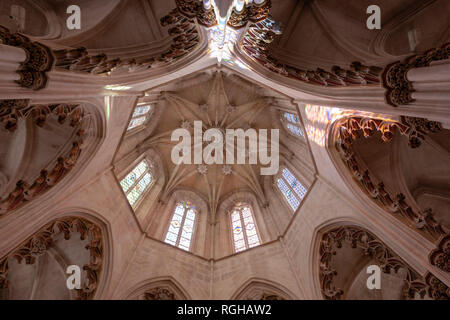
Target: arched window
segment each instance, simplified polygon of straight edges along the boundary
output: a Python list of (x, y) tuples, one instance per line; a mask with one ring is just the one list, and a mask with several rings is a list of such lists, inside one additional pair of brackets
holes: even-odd
[(282, 121), (289, 132), (295, 136), (304, 138), (304, 135), (301, 126), (300, 120), (297, 114), (290, 113), (288, 112), (284, 112), (282, 116)]
[(260, 245), (260, 241), (253, 215), (251, 207), (247, 204), (237, 204), (233, 209), (230, 216), (233, 236), (234, 250), (236, 252), (243, 251), (256, 246)]
[(290, 170), (285, 167), (281, 172), (281, 175), (278, 177), (277, 182), (278, 187), (281, 192), (286, 200), (295, 212), (299, 206), (301, 201), (306, 194), (307, 190), (293, 174)]
[(150, 168), (146, 160), (144, 159), (124, 178), (121, 180), (120, 184), (127, 197), (129, 204), (134, 207), (143, 194), (149, 187), (153, 180), (152, 172), (150, 172)]
[(167, 232), (164, 242), (172, 245), (184, 250), (189, 251), (194, 230), (196, 214), (195, 207), (191, 203), (186, 201), (186, 202), (179, 202), (175, 208), (174, 213)]
[(142, 105), (139, 105), (135, 108), (131, 119), (128, 126), (127, 131), (129, 131), (135, 128), (139, 127), (143, 125), (147, 122), (151, 115), (153, 108), (150, 104), (146, 104)]

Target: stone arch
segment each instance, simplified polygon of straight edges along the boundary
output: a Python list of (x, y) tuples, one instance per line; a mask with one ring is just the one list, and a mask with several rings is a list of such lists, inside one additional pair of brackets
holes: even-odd
[[(318, 230), (313, 247), (316, 252), (313, 256), (313, 277), (315, 284), (313, 289), (319, 288), (322, 298), (332, 300), (360, 298), (367, 299), (449, 299), (450, 291), (447, 286), (429, 272), (424, 277), (406, 263), (401, 257), (386, 245), (374, 234), (358, 223), (348, 223), (342, 220), (327, 225)], [(373, 263), (381, 268), (381, 280), (382, 286), (381, 290), (370, 290), (365, 288), (366, 292), (362, 294), (358, 288), (362, 288), (361, 279), (366, 280), (370, 275), (365, 273), (365, 267)]]
[[(108, 276), (110, 265), (109, 261), (110, 241), (106, 225), (97, 218), (89, 213), (82, 212), (73, 214), (57, 214), (58, 217), (42, 226), (24, 241), (13, 249), (0, 259), (0, 287), (3, 297), (8, 298), (12, 291), (12, 299), (75, 299), (88, 300), (96, 298), (104, 290)], [(81, 273), (81, 287), (71, 292), (66, 285), (66, 268), (70, 265), (79, 266)], [(28, 279), (33, 288), (25, 286), (21, 283), (16, 282), (17, 277)], [(72, 236), (79, 235), (79, 239)]]
[[(339, 173), (350, 189), (363, 201), (368, 198), (380, 208), (381, 213), (386, 213), (399, 219), (403, 224), (416, 231), (424, 238), (437, 246), (430, 258), (430, 263), (448, 272), (445, 261), (445, 254), (442, 249), (449, 240), (449, 229), (435, 218), (431, 210), (422, 210), (407, 188), (404, 180), (399, 178), (400, 174), (398, 167), (394, 165), (390, 170), (385, 169), (382, 178), (391, 178), (387, 181), (381, 180), (379, 175), (380, 171), (367, 163), (367, 155), (365, 160), (360, 151), (362, 145), (355, 146), (361, 136), (367, 139), (378, 139), (385, 143), (391, 143), (392, 139), (401, 138), (406, 141), (410, 148), (416, 149), (422, 144), (428, 144), (428, 134), (440, 131), (442, 127), (439, 123), (418, 118), (366, 115), (343, 116), (330, 126), (327, 141), (327, 146), (330, 157)], [(390, 161), (398, 159), (397, 151), (392, 153)]]
[(191, 241), (191, 245), (190, 252), (200, 255), (209, 255), (209, 219), (209, 207), (206, 199), (200, 194), (194, 190), (185, 187), (175, 189), (170, 195), (166, 201), (155, 204), (152, 214), (152, 219), (148, 233), (151, 237), (163, 242), (167, 233), (176, 205), (182, 201), (189, 201), (195, 206), (196, 214), (193, 237)]
[(160, 277), (149, 280), (144, 281), (134, 286), (124, 297), (125, 300), (191, 300), (191, 298), (178, 281), (172, 277), (168, 276), (169, 277)]
[[(3, 131), (12, 136), (19, 128), (20, 123), (26, 121), (26, 125), (22, 125), (25, 131), (25, 150), (21, 154), (22, 161), (3, 185), (3, 195), (0, 195), (0, 218), (15, 211), (23, 211), (22, 207), (28, 204), (38, 197), (42, 200), (53, 196), (67, 185), (80, 171), (84, 169), (95, 155), (101, 145), (105, 132), (105, 119), (100, 107), (93, 101), (82, 101), (62, 103), (30, 104), (30, 100), (2, 100), (0, 102), (4, 108), (0, 116)], [(41, 131), (48, 130), (44, 125), (51, 121), (52, 127), (65, 126), (65, 131), (70, 130), (67, 136), (67, 140), (61, 142), (58, 150), (49, 158), (45, 149), (37, 149), (38, 153), (34, 152), (34, 146), (46, 137)], [(35, 165), (32, 160), (37, 157), (43, 158)]]
[[(33, 130), (28, 130), (24, 139), (28, 149), (34, 148), (32, 144), (38, 143), (40, 139), (38, 133), (34, 133), (34, 128), (42, 128), (50, 120), (53, 126), (64, 126), (73, 128), (66, 141), (62, 142), (61, 146), (51, 158), (46, 157), (45, 149), (39, 154), (34, 154), (24, 149), (23, 156), (23, 164), (19, 164), (19, 169), (13, 176), (9, 177), (8, 181), (3, 187), (5, 193), (0, 202), (0, 217), (18, 209), (38, 197), (48, 197), (49, 191), (54, 192), (61, 189), (72, 178), (66, 178), (66, 176), (74, 177), (74, 173), (84, 169), (99, 148), (104, 132), (104, 118), (95, 104), (91, 102), (39, 104), (29, 105), (29, 100), (2, 100), (1, 102), (5, 107), (1, 114), (2, 130), (7, 131), (12, 135), (17, 129), (20, 122), (28, 119), (27, 127)], [(34, 156), (44, 158), (39, 165), (30, 164)]]
[(257, 278), (251, 278), (241, 285), (231, 297), (230, 300), (295, 300), (296, 296), (289, 290), (283, 286), (279, 284), (269, 280)]
[(250, 205), (252, 209), (254, 218), (257, 226), (258, 233), (260, 237), (261, 244), (272, 240), (273, 234), (269, 231), (270, 227), (268, 224), (272, 219), (258, 200), (257, 196), (252, 191), (245, 189), (240, 189), (225, 195), (218, 206), (216, 218), (216, 224), (218, 224), (218, 230), (216, 229), (215, 234), (219, 241), (216, 241), (215, 246), (216, 253), (219, 253), (222, 257), (233, 253), (233, 245), (232, 232), (230, 222), (230, 212), (237, 203), (244, 203)]

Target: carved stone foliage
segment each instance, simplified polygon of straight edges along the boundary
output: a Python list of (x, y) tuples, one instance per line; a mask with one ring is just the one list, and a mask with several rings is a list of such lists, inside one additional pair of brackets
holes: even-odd
[(31, 183), (21, 180), (18, 181), (14, 190), (5, 198), (0, 200), (0, 217), (6, 213), (11, 211), (42, 194), (53, 186), (63, 178), (75, 165), (80, 155), (85, 131), (83, 127), (83, 121), (85, 114), (83, 107), (79, 105), (58, 104), (52, 105), (38, 105), (28, 106), (28, 101), (11, 102), (11, 100), (0, 101), (0, 122), (5, 129), (11, 132), (15, 131), (17, 127), (17, 122), (26, 118), (31, 117), (36, 125), (43, 126), (48, 116), (54, 116), (58, 118), (58, 123), (63, 124), (66, 120), (70, 121), (70, 125), (75, 128), (76, 134), (72, 146), (67, 152), (65, 156), (59, 157), (51, 168), (43, 168), (40, 172), (39, 176)]
[(161, 287), (157, 287), (152, 289), (145, 292), (144, 295), (144, 299), (147, 300), (177, 300), (175, 293), (170, 290), (166, 288)]
[[(268, 16), (271, 5), (271, 0), (267, 0), (260, 4), (252, 3), (246, 4), (240, 12), (235, 9), (233, 9), (227, 23), (230, 26), (236, 29), (246, 26), (248, 22), (258, 22), (263, 20)], [(208, 28), (217, 25), (217, 21), (214, 10), (214, 9), (211, 5), (209, 9), (205, 9), (202, 0), (176, 0), (177, 7), (182, 14), (190, 18), (196, 18), (200, 24)]]
[(449, 257), (448, 252), (449, 240), (449, 231), (442, 225), (435, 220), (431, 208), (422, 212), (415, 211), (406, 201), (404, 193), (399, 193), (393, 194), (386, 190), (384, 183), (373, 178), (368, 169), (364, 167), (363, 163), (356, 154), (353, 148), (353, 142), (361, 136), (368, 138), (377, 132), (381, 132), (381, 138), (383, 142), (389, 142), (392, 140), (396, 130), (401, 134), (408, 137), (408, 143), (411, 148), (417, 148), (425, 138), (426, 134), (439, 131), (441, 128), (441, 124), (426, 119), (407, 117), (402, 117), (401, 122), (373, 118), (350, 117), (339, 120), (335, 125), (339, 127), (336, 133), (336, 146), (344, 162), (350, 170), (355, 179), (366, 193), (372, 198), (382, 207), (407, 224), (415, 229), (434, 242), (438, 242), (443, 237), (439, 248), (430, 255), (430, 263), (435, 265), (445, 271), (449, 272)]
[(431, 62), (436, 61), (450, 59), (450, 42), (439, 48), (434, 48), (421, 55), (416, 55), (409, 58), (402, 62), (396, 62), (389, 65), (383, 70), (382, 77), (383, 85), (386, 89), (385, 97), (387, 103), (393, 106), (404, 105), (414, 102), (412, 95), (414, 91), (412, 83), (407, 78), (407, 74), (410, 69), (430, 66)]
[(83, 300), (93, 299), (99, 284), (100, 276), (102, 270), (104, 255), (104, 247), (101, 229), (93, 223), (83, 218), (75, 217), (63, 217), (46, 225), (35, 234), (29, 238), (21, 245), (15, 249), (6, 256), (0, 259), (0, 289), (4, 289), (9, 287), (8, 277), (9, 263), (10, 259), (15, 259), (21, 264), (23, 260), (27, 264), (35, 264), (36, 258), (42, 255), (55, 244), (55, 235), (63, 234), (65, 240), (70, 240), (72, 232), (79, 232), (81, 240), (89, 239), (89, 242), (86, 248), (90, 253), (90, 262), (82, 267), (86, 274), (86, 278), (81, 289), (77, 289), (78, 299)]
[(253, 60), (269, 70), (283, 76), (310, 84), (324, 86), (344, 86), (379, 85), (382, 68), (371, 66), (366, 66), (358, 62), (354, 62), (350, 65), (350, 69), (343, 69), (338, 66), (334, 66), (330, 72), (320, 68), (313, 70), (305, 70), (280, 62), (271, 54), (270, 45), (282, 31), (280, 25), (270, 15), (262, 21), (252, 24), (244, 36), (241, 45), (241, 49)]
[[(418, 295), (423, 298), (428, 291), (432, 290), (437, 291), (431, 288), (431, 283), (426, 280), (410, 267), (398, 256), (382, 242), (370, 233), (356, 226), (342, 226), (334, 229), (323, 235), (320, 245), (320, 259), (319, 274), (322, 293), (325, 298), (332, 300), (341, 299), (344, 293), (342, 289), (336, 287), (334, 283), (335, 279), (339, 276), (333, 264), (334, 258), (337, 252), (342, 246), (344, 242), (350, 244), (353, 249), (359, 248), (363, 250), (364, 254), (373, 259), (379, 265), (383, 272), (388, 273), (392, 271), (396, 272), (400, 269), (404, 269), (406, 273), (404, 280), (403, 295), (405, 299), (413, 299)], [(436, 280), (448, 291), (448, 287), (442, 284), (440, 281), (433, 277)], [(437, 294), (429, 294), (433, 298), (437, 298)]]
[(402, 123), (390, 120), (356, 117), (349, 117), (341, 120), (335, 125), (338, 126), (336, 134), (336, 146), (344, 162), (350, 170), (353, 176), (367, 194), (377, 202), (382, 207), (395, 216), (400, 218), (410, 226), (419, 231), (430, 239), (436, 241), (443, 235), (447, 234), (447, 230), (433, 218), (431, 210), (420, 212), (414, 211), (411, 207), (405, 200), (404, 194), (398, 193), (393, 196), (386, 190), (383, 181), (376, 182), (374, 178), (370, 176), (369, 170), (365, 168), (353, 148), (353, 142), (362, 135), (367, 138), (380, 131), (382, 141), (387, 142), (391, 141), (395, 133), (395, 128), (401, 134), (407, 136), (409, 140), (409, 145), (413, 148), (418, 147), (430, 127), (435, 129), (440, 127), (440, 124), (421, 119), (404, 118)]
[(37, 125), (41, 127), (45, 124), (47, 117), (53, 115), (58, 118), (58, 123), (63, 124), (65, 123), (66, 119), (69, 119), (72, 127), (79, 125), (83, 117), (83, 111), (81, 107), (75, 104), (71, 105), (67, 104), (37, 105), (29, 106), (29, 100), (24, 99), (22, 100), (0, 100), (0, 122), (5, 129), (13, 133), (17, 128), (18, 121), (31, 117), (35, 123)]
[(212, 7), (208, 10), (204, 8), (202, 1), (194, 0), (176, 0), (176, 4), (178, 9), (180, 13), (187, 17), (191, 19), (196, 18), (199, 23), (204, 26), (209, 27), (213, 26), (217, 24), (216, 16)]
[(437, 249), (431, 252), (430, 259), (431, 264), (436, 266), (440, 269), (447, 272), (450, 272), (450, 235), (446, 235), (448, 236), (443, 237), (439, 244)]
[(432, 299), (437, 300), (450, 300), (450, 288), (448, 287), (432, 274), (429, 272), (426, 276), (426, 282), (428, 286), (428, 294)]
[(269, 293), (263, 293), (263, 294), (259, 300), (267, 300), (271, 301), (280, 300), (286, 300), (278, 295)]
[(105, 54), (89, 55), (87, 48), (66, 49), (53, 51), (56, 58), (56, 67), (76, 71), (89, 73), (97, 75), (107, 75), (114, 70), (125, 69), (129, 71), (134, 70), (143, 70), (156, 67), (167, 64), (173, 63), (193, 51), (200, 41), (199, 33), (193, 19), (188, 18), (181, 14), (178, 9), (174, 9), (167, 15), (161, 18), (160, 22), (162, 26), (169, 26), (168, 33), (172, 38), (172, 42), (169, 48), (162, 53), (156, 56), (151, 56), (125, 60), (119, 58), (113, 59), (109, 59)]
[(51, 50), (47, 47), (37, 42), (30, 41), (28, 37), (17, 33), (13, 34), (6, 28), (0, 25), (0, 43), (5, 45), (18, 47), (24, 50), (26, 54), (26, 60), (20, 65), (20, 69), (16, 71), (20, 75), (20, 79), (16, 81), (16, 82), (23, 87), (35, 90), (43, 89), (47, 84), (48, 78), (46, 73), (52, 69), (54, 60)]

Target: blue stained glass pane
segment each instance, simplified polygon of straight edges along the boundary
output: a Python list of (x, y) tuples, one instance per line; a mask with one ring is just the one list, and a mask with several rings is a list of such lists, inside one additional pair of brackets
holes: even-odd
[(298, 127), (291, 124), (287, 124), (287, 128), (295, 135), (301, 137), (303, 137), (303, 133), (301, 129)]
[(279, 178), (277, 182), (278, 182), (278, 187), (294, 211), (298, 209), (299, 203), (298, 199), (294, 196), (289, 188), (286, 184), (283, 179)]
[(284, 168), (283, 171), (283, 176), (287, 181), (292, 188), (298, 195), (300, 198), (301, 199), (304, 197), (307, 191), (307, 190), (290, 171), (286, 168)]
[(151, 107), (150, 105), (141, 105), (136, 107), (134, 112), (132, 116), (133, 118), (138, 116), (146, 114), (150, 111)]
[(295, 124), (300, 124), (300, 120), (298, 116), (298, 115), (287, 112), (285, 112), (284, 115), (285, 119)]
[(145, 123), (146, 119), (146, 116), (140, 116), (142, 117), (135, 118), (131, 120), (127, 129), (127, 131), (137, 127), (140, 126)]

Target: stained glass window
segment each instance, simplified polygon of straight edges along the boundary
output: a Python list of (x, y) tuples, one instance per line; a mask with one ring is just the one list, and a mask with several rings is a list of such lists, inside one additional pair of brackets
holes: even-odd
[(292, 113), (286, 112), (283, 113), (283, 119), (282, 117), (283, 122), (286, 126), (286, 127), (291, 133), (292, 134), (299, 137), (304, 137), (303, 131), (302, 131), (301, 127), (301, 123), (299, 118), (298, 115)]
[(130, 205), (134, 206), (138, 200), (147, 189), (153, 180), (153, 178), (146, 160), (143, 160), (124, 178), (121, 180), (120, 184), (122, 188), (125, 193)]
[(165, 242), (172, 245), (184, 250), (189, 251), (193, 234), (195, 222), (196, 215), (196, 211), (194, 206), (190, 202), (186, 201), (187, 202), (180, 202), (175, 208), (173, 216), (171, 221), (169, 225), (168, 231), (166, 235)]
[(246, 204), (237, 204), (233, 209), (230, 216), (231, 218), (231, 224), (233, 236), (234, 250), (236, 252), (240, 252), (256, 246), (260, 245), (260, 241), (255, 222), (253, 217), (252, 210), (250, 206)]
[(143, 105), (139, 105), (135, 108), (131, 119), (128, 126), (127, 131), (128, 131), (135, 128), (140, 126), (146, 123), (150, 116), (153, 109), (151, 105), (147, 104)]
[(281, 175), (277, 178), (277, 184), (280, 191), (283, 195), (293, 210), (296, 211), (299, 206), (301, 201), (304, 197), (307, 191), (307, 190), (293, 174), (290, 170), (285, 167), (282, 171)]

